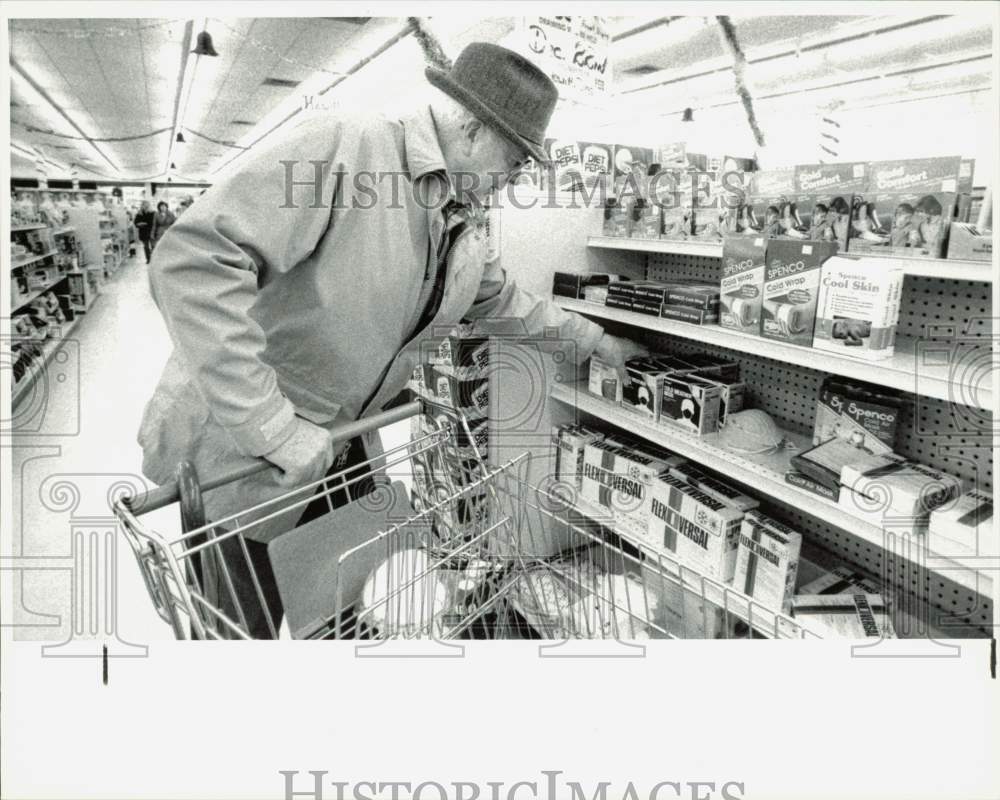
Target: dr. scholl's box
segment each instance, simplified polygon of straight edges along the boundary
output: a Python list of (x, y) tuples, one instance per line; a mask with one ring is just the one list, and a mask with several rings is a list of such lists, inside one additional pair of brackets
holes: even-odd
[(813, 342), (813, 348), (875, 361), (887, 359), (893, 356), (904, 276), (903, 269), (890, 263), (870, 263), (872, 259), (861, 260), (839, 256), (828, 259), (822, 269)]
[(802, 540), (801, 534), (782, 524), (756, 511), (750, 511), (743, 519), (736, 559), (733, 587), (757, 601), (770, 610), (787, 612), (790, 608), (795, 585)]
[(761, 321), (761, 336), (807, 347), (812, 344), (822, 266), (826, 260), (836, 253), (837, 245), (831, 243), (811, 242), (803, 243), (791, 241), (776, 240), (768, 242), (764, 279)]
[(603, 440), (586, 445), (584, 456), (584, 470), (581, 493), (583, 499), (608, 514), (623, 532), (639, 539), (644, 538), (648, 529), (651, 500), (650, 491), (654, 480), (668, 469), (670, 464), (610, 440)]
[(683, 564), (708, 577), (727, 584), (732, 580), (735, 568), (737, 546), (743, 512), (717, 500), (683, 481), (668, 475), (657, 477), (652, 486), (651, 514), (648, 527), (650, 545), (674, 556)]
[(710, 380), (689, 374), (676, 374), (663, 377), (663, 389), (660, 413), (660, 421), (698, 435), (713, 433), (718, 430), (722, 387)]
[(747, 333), (759, 333), (767, 241), (762, 237), (727, 237), (723, 242), (721, 293), (720, 325)]
[(954, 216), (961, 161), (959, 156), (950, 157), (879, 162), (871, 164), (869, 198), (874, 201), (857, 206), (853, 215), (849, 249), (859, 252), (889, 252), (900, 255), (944, 258), (949, 225)]
[(799, 217), (806, 226), (809, 240), (837, 242), (842, 252), (847, 250), (850, 213), (852, 198), (864, 196), (868, 188), (867, 164), (863, 162), (801, 165), (796, 167), (796, 204)]

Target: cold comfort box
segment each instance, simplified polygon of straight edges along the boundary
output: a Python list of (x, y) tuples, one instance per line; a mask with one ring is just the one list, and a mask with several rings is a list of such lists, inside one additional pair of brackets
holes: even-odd
[(651, 546), (669, 554), (685, 565), (705, 576), (727, 583), (733, 579), (739, 533), (744, 513), (734, 507), (721, 502), (677, 478), (665, 474), (653, 482), (648, 540)]
[(747, 333), (759, 334), (767, 241), (762, 237), (729, 236), (725, 238), (723, 245), (721, 286), (720, 291), (720, 325)]
[(893, 356), (904, 276), (903, 269), (888, 262), (877, 262), (871, 259), (861, 260), (839, 256), (828, 259), (822, 267), (813, 342), (814, 348), (873, 361), (888, 359)]
[(837, 245), (829, 243), (775, 240), (768, 242), (764, 279), (761, 333), (763, 337), (808, 347), (812, 345), (819, 289), (823, 264), (836, 253)]

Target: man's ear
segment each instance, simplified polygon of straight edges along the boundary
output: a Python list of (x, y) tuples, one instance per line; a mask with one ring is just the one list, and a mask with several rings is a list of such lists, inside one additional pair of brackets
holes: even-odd
[(465, 135), (465, 142), (468, 148), (467, 154), (478, 141), (484, 135), (485, 127), (481, 121), (475, 117), (470, 117), (462, 128)]

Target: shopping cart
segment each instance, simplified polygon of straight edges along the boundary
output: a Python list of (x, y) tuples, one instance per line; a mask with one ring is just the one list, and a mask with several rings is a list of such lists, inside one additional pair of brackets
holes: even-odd
[[(471, 440), (466, 422), (446, 423), (416, 403), (336, 429), (332, 439), (342, 442), (419, 414), (424, 433), (376, 457), (223, 519), (206, 521), (202, 494), (272, 467), (262, 461), (200, 483), (190, 463), (179, 464), (175, 482), (117, 502), (115, 508), (157, 613), (171, 625), (177, 638), (224, 639), (278, 638), (279, 625), (266, 596), (263, 578), (248, 545), (256, 528), (280, 515), (298, 515), (320, 502), (325, 513), (274, 541), (304, 543), (298, 567), (307, 571), (305, 578), (293, 573), (281, 586), (292, 637), (322, 639), (458, 638), (625, 639), (749, 636), (792, 637), (804, 634), (792, 619), (768, 610), (725, 585), (703, 577), (675, 561), (635, 547), (580, 510), (561, 493), (526, 479), (530, 457), (527, 452), (491, 469)], [(406, 496), (392, 474), (418, 474), (429, 465), (434, 482), (428, 503)], [(168, 536), (144, 524), (140, 518), (176, 503), (181, 516), (181, 534)], [(379, 521), (369, 536), (336, 529), (348, 512)], [(290, 602), (297, 591), (310, 611), (293, 624)], [(237, 585), (236, 571), (249, 576), (250, 596)], [(252, 624), (254, 613), (263, 615), (267, 632)], [(331, 559), (310, 558), (313, 551), (330, 553)]]

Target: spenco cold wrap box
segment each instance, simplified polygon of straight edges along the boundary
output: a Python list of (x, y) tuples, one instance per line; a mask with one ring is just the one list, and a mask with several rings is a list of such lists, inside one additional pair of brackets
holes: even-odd
[(790, 608), (795, 584), (802, 539), (801, 534), (782, 524), (756, 511), (750, 511), (743, 519), (737, 552), (733, 588), (751, 597), (770, 610), (787, 612)]
[(871, 163), (868, 201), (854, 206), (848, 250), (858, 252), (887, 252), (900, 255), (937, 258), (944, 257), (949, 227), (954, 216), (961, 159), (956, 156), (950, 157), (877, 162)]
[(796, 594), (792, 599), (791, 608), (792, 614), (803, 627), (822, 638), (845, 638), (858, 639), (877, 638), (895, 638), (888, 608), (881, 595), (859, 592), (851, 594), (837, 594), (815, 595)]
[(812, 342), (821, 273), (824, 262), (835, 254), (837, 245), (828, 243), (775, 240), (768, 242), (764, 279), (761, 336), (801, 346), (811, 346)]
[(584, 500), (609, 515), (620, 531), (636, 539), (643, 539), (647, 534), (651, 501), (650, 490), (654, 480), (674, 463), (684, 461), (678, 456), (670, 456), (664, 461), (630, 446), (606, 439), (586, 445), (585, 450), (581, 495)]
[(957, 498), (962, 492), (962, 482), (956, 477), (891, 454), (871, 455), (859, 450), (841, 469), (842, 492), (838, 503), (844, 510), (874, 525), (880, 525), (888, 518), (898, 518), (902, 520), (925, 520), (932, 511)]
[(579, 425), (557, 427), (553, 429), (552, 440), (554, 455), (554, 473), (558, 482), (571, 486), (578, 494), (582, 487), (584, 453), (586, 445), (604, 439), (604, 434)]
[(830, 376), (823, 381), (817, 402), (813, 438), (814, 446), (836, 437), (866, 448), (876, 454), (893, 452), (902, 400), (875, 386)]
[(837, 256), (827, 260), (822, 267), (813, 340), (813, 348), (849, 355), (872, 361), (884, 360), (893, 357), (901, 295), (905, 274), (903, 269), (888, 262), (878, 262)]
[(842, 252), (847, 250), (852, 198), (865, 196), (868, 186), (868, 165), (864, 162), (849, 162), (845, 163), (800, 165), (795, 168), (796, 196), (796, 208), (798, 217), (806, 227), (807, 236), (810, 240), (837, 243)]
[(931, 512), (928, 534), (928, 545), (935, 554), (948, 558), (997, 555), (997, 527), (993, 512), (993, 499), (991, 494), (976, 489), (961, 495), (954, 503)]
[(747, 333), (759, 334), (765, 268), (766, 240), (762, 237), (749, 237), (731, 236), (724, 239), (722, 259), (722, 276), (720, 290), (720, 325)]
[(683, 481), (666, 474), (654, 481), (652, 488), (651, 513), (648, 531), (648, 541), (652, 547), (668, 553), (701, 574), (722, 582), (731, 582), (734, 573), (739, 532), (744, 513), (704, 493)]

